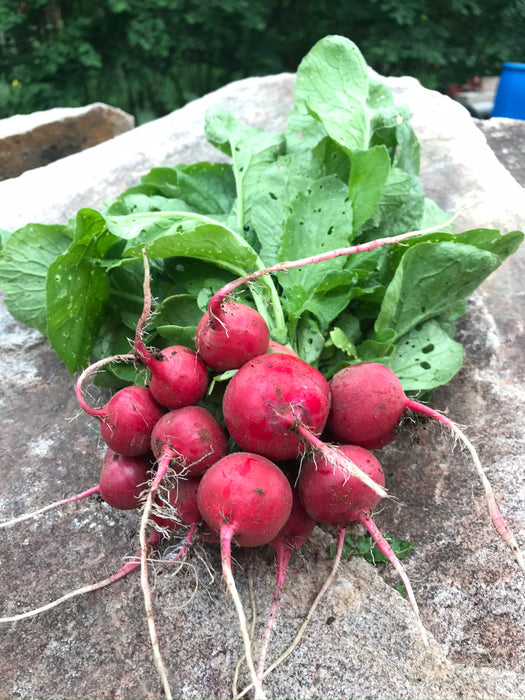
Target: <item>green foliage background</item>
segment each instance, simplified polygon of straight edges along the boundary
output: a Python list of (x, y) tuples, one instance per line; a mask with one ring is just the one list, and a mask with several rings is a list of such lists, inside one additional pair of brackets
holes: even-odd
[(296, 70), (298, 63), (318, 39), (332, 33), (346, 35), (359, 46), (368, 64), (385, 75), (410, 74), (420, 79), (425, 86), (445, 91), (450, 83), (461, 83), (475, 75), (499, 75), (502, 61), (525, 62), (525, 0), (449, 0), (375, 0), (333, 3), (326, 0), (108, 0), (101, 2), (85, 0), (0, 0), (0, 118), (57, 106), (75, 106), (101, 100), (133, 113), (139, 123), (162, 115), (207, 92), (238, 78)]

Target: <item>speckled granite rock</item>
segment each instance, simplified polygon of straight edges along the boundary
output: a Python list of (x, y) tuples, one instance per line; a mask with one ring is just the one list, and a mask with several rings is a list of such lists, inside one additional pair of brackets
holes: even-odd
[[(415, 436), (406, 434), (382, 455), (392, 500), (375, 517), (384, 531), (417, 543), (407, 565), (431, 640), (430, 648), (423, 647), (406, 602), (389, 585), (397, 579), (387, 566), (376, 569), (360, 560), (344, 561), (334, 585), (317, 611), (302, 645), (266, 682), (268, 699), (381, 700), (517, 699), (525, 696), (524, 577), (488, 524), (482, 492), (470, 464), (438, 426), (422, 426)], [(0, 700), (161, 699), (162, 693), (152, 659), (138, 576), (133, 575), (108, 589), (81, 597), (36, 618), (4, 627), (0, 636)], [(22, 328), (1, 308), (0, 362), (1, 520), (88, 487), (97, 481), (102, 448), (95, 423), (77, 409), (73, 381), (39, 333)], [(468, 352), (464, 368), (451, 383), (434, 394), (433, 405), (467, 427), (496, 490), (502, 508), (521, 545), (525, 548), (524, 351), (523, 271), (525, 255), (523, 249), (487, 280), (473, 297), (457, 331)], [(152, 166), (215, 156), (202, 139), (203, 110), (213, 102), (224, 102), (240, 117), (270, 129), (281, 128), (292, 103), (293, 76), (284, 75), (233, 83), (167, 117), (82, 153), (0, 184), (0, 228), (14, 228), (30, 221), (64, 221), (83, 205), (95, 206), (135, 181)], [(75, 504), (3, 533), (0, 549), (0, 611), (10, 615), (48, 601), (66, 591), (105, 576), (137, 549), (136, 520), (95, 501)], [(174, 697), (180, 700), (204, 700), (230, 698), (233, 670), (242, 652), (235, 613), (220, 577), (218, 552), (209, 548), (197, 552), (190, 565), (180, 571), (156, 567), (154, 602), (159, 635)], [(483, 203), (462, 213), (461, 227), (495, 225), (502, 229), (525, 228), (525, 193), (497, 159), (464, 109), (449, 99), (424, 89), (411, 78), (388, 79), (398, 99), (409, 103), (421, 143), (423, 180), (426, 190), (448, 210), (479, 200)], [(274, 635), (271, 659), (287, 646), (330, 567), (326, 554), (332, 534), (318, 530), (299, 556), (294, 557)], [(273, 555), (266, 548), (257, 550), (252, 568), (260, 632), (270, 600), (274, 581)], [(239, 550), (235, 570), (243, 600), (250, 610), (247, 577), (249, 563)], [(247, 676), (242, 667), (239, 688)]]

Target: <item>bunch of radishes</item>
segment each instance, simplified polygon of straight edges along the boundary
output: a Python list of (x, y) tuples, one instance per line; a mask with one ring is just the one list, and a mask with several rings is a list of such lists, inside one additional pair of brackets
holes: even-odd
[[(100, 422), (101, 437), (108, 446), (98, 485), (66, 502), (98, 492), (109, 505), (119, 509), (141, 508), (140, 553), (113, 576), (81, 591), (98, 589), (140, 567), (148, 621), (157, 665), (167, 697), (172, 697), (155, 633), (148, 579), (147, 555), (166, 533), (187, 528), (187, 536), (178, 556), (183, 556), (196, 534), (205, 529), (202, 537), (220, 542), (223, 573), (238, 612), (248, 668), (257, 698), (263, 698), (262, 680), (271, 629), (291, 552), (309, 537), (316, 523), (337, 527), (339, 532), (335, 566), (340, 559), (346, 526), (361, 522), (400, 574), (423, 634), (412, 589), (400, 562), (373, 522), (371, 512), (386, 495), (384, 473), (372, 451), (391, 442), (405, 409), (421, 412), (444, 423), (461, 438), (470, 451), (483, 482), (494, 526), (525, 569), (517, 544), (504, 523), (474, 449), (460, 430), (444, 416), (406, 397), (394, 372), (377, 363), (361, 363), (339, 370), (330, 381), (291, 350), (272, 341), (264, 318), (253, 308), (228, 298), (237, 286), (272, 270), (260, 271), (227, 286), (213, 296), (196, 330), (195, 349), (175, 345), (159, 351), (147, 348), (143, 340), (145, 324), (151, 313), (149, 267), (145, 253), (144, 310), (137, 326), (133, 353), (97, 362), (79, 375), (76, 390), (81, 407)], [(277, 552), (277, 578), (274, 598), (256, 671), (252, 657), (250, 636), (231, 570), (231, 543), (250, 548), (270, 544)], [(138, 384), (119, 390), (103, 408), (91, 408), (84, 397), (85, 380), (106, 363), (121, 359), (146, 366), (148, 373), (147, 387)], [(212, 376), (231, 372), (223, 397), (219, 417), (204, 407)], [(18, 619), (51, 607), (45, 607), (4, 621)], [(61, 602), (79, 591), (55, 601)]]

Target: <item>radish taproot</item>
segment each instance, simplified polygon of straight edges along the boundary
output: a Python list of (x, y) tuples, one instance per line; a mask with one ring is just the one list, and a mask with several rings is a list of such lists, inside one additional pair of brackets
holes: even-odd
[[(302, 464), (297, 486), (301, 501), (306, 511), (316, 522), (344, 529), (353, 523), (359, 522), (365, 526), (381, 551), (395, 568), (402, 580), (424, 642), (428, 644), (426, 632), (421, 622), (418, 606), (409, 579), (403, 566), (372, 520), (371, 512), (378, 504), (380, 499), (373, 491), (354, 476), (348, 476), (345, 471), (329, 462), (321, 456), (312, 456), (305, 460)], [(339, 445), (337, 449), (342, 452), (373, 479), (383, 486), (385, 482), (384, 473), (380, 463), (372, 453), (361, 447), (353, 445)]]
[(491, 520), (496, 533), (512, 552), (520, 568), (525, 572), (525, 563), (523, 556), (513, 535), (507, 526), (496, 502), (495, 495), (474, 447), (462, 430), (452, 421), (441, 413), (425, 405), (406, 396), (400, 381), (394, 372), (382, 364), (371, 362), (362, 362), (342, 368), (329, 381), (332, 400), (326, 427), (332, 437), (339, 441), (358, 445), (370, 449), (380, 448), (394, 440), (396, 435), (396, 429), (403, 414), (408, 410), (428, 417), (446, 426), (460, 441), (470, 453), (477, 473), (483, 486)]
[(225, 456), (206, 471), (201, 480), (198, 492), (199, 509), (204, 520), (212, 530), (220, 535), (222, 571), (238, 614), (248, 668), (256, 690), (255, 697), (259, 700), (265, 697), (254, 667), (251, 651), (251, 645), (244, 612), (232, 572), (231, 561), (231, 547), (232, 539), (241, 546), (256, 547), (269, 543), (279, 532), (290, 515), (292, 504), (292, 490), (284, 473), (272, 462), (263, 456), (246, 452), (236, 452)]
[(169, 490), (167, 494), (163, 497), (159, 496), (153, 509), (152, 520), (155, 527), (161, 531), (170, 531), (177, 530), (185, 526), (190, 526), (201, 522), (202, 516), (198, 507), (197, 495), (200, 482), (200, 478), (194, 477), (187, 478), (179, 478), (174, 489)]
[(265, 662), (269, 646), (270, 639), (279, 604), (280, 596), (284, 586), (290, 560), (292, 553), (304, 544), (313, 532), (316, 523), (306, 512), (300, 500), (297, 490), (292, 487), (292, 506), (290, 514), (286, 522), (277, 535), (268, 544), (275, 550), (276, 558), (276, 583), (271, 606), (262, 640), (257, 671), (257, 675), (261, 684), (263, 679)]

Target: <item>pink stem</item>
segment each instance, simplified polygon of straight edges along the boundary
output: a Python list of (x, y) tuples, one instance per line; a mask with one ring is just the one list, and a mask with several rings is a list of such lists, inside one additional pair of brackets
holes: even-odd
[(92, 364), (83, 371), (76, 382), (75, 390), (78, 401), (83, 410), (91, 416), (103, 418), (105, 415), (105, 408), (96, 409), (89, 406), (85, 400), (82, 393), (82, 385), (87, 377), (108, 363), (122, 361), (127, 362), (131, 362), (136, 359), (134, 354), (120, 354), (104, 358)]
[(262, 683), (264, 672), (264, 668), (270, 640), (280, 600), (280, 595), (285, 583), (286, 575), (292, 551), (293, 550), (283, 545), (276, 548), (276, 583), (269, 615), (261, 645), (257, 675), (258, 679)]
[(143, 290), (144, 298), (143, 310), (136, 327), (134, 346), (135, 353), (147, 367), (153, 358), (151, 354), (147, 349), (142, 340), (144, 327), (151, 313), (151, 305), (150, 272), (149, 263), (145, 248), (143, 248), (142, 253), (144, 268)]
[(439, 412), (423, 404), (413, 400), (406, 399), (406, 407), (410, 410), (425, 415), (441, 423), (450, 429), (459, 439), (468, 450), (472, 458), (474, 465), (484, 489), (487, 504), (492, 524), (497, 534), (512, 552), (518, 564), (525, 574), (525, 561), (514, 536), (506, 524), (497, 504), (495, 496), (491, 485), (482, 466), (474, 446), (463, 432), (455, 423)]
[(410, 603), (415, 615), (419, 629), (425, 645), (429, 645), (426, 632), (421, 622), (419, 610), (410, 581), (403, 566), (388, 542), (383, 536), (372, 519), (369, 512), (361, 511), (359, 518), (360, 522), (365, 526), (378, 548), (387, 558), (396, 570), (402, 580)]
[[(370, 251), (383, 245), (399, 243), (406, 239), (415, 237), (433, 230), (437, 227), (418, 231), (413, 231), (395, 236), (376, 239), (362, 244), (336, 249), (319, 254), (291, 261), (280, 262), (262, 269), (255, 271), (228, 283), (211, 297), (208, 307), (210, 314), (218, 315), (220, 311), (220, 303), (238, 287), (251, 282), (267, 274), (275, 273), (302, 266), (321, 262), (339, 257), (357, 253)], [(445, 222), (441, 227), (445, 226), (449, 222)]]

